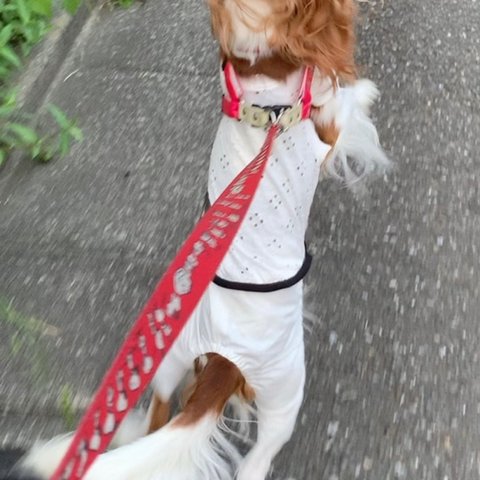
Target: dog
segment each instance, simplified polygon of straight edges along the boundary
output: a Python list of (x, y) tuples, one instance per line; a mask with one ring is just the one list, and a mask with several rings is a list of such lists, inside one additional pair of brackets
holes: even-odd
[[(149, 411), (138, 436), (148, 434), (132, 442), (130, 438), (119, 443), (128, 443), (101, 455), (84, 477), (88, 480), (265, 480), (269, 473), (273, 459), (292, 435), (303, 398), (305, 378), (302, 281), (311, 261), (303, 241), (319, 176), (329, 174), (356, 188), (368, 174), (387, 170), (389, 162), (379, 143), (376, 129), (369, 117), (369, 108), (378, 93), (374, 84), (367, 80), (357, 80), (354, 58), (356, 9), (354, 0), (208, 0), (213, 33), (219, 44), (224, 113), (214, 143), (209, 167), (208, 200), (213, 203), (230, 182), (258, 153), (266, 137), (265, 127), (273, 123), (282, 124), (282, 132), (276, 139), (261, 183), (246, 218), (211, 284), (176, 342), (159, 368), (152, 384), (154, 392)], [(252, 447), (244, 457), (222, 432), (224, 408), (233, 401), (242, 419), (248, 417), (248, 406), (254, 401), (258, 435)], [(48, 479), (70, 441), (66, 438), (32, 450), (22, 463), (22, 468)], [(194, 382), (189, 386), (184, 409), (170, 421), (169, 404), (171, 396), (193, 365), (195, 372)]]

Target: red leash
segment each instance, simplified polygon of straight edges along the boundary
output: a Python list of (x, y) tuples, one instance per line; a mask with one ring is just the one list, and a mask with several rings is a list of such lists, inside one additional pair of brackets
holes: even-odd
[(279, 125), (275, 124), (270, 127), (264, 144), (259, 154), (231, 183), (204, 215), (183, 245), (161, 280), (141, 313), (122, 346), (110, 369), (106, 374), (94, 398), (80, 423), (67, 452), (51, 480), (78, 480), (82, 478), (98, 455), (106, 449), (120, 423), (135, 404), (151, 381), (156, 371), (176, 339), (213, 278), (222, 260), (226, 254), (251, 204), (271, 152), (273, 143), (280, 130)]

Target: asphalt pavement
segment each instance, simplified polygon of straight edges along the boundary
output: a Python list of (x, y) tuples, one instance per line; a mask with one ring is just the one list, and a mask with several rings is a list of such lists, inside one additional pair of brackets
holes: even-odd
[[(320, 182), (312, 211), (308, 238), (315, 255), (306, 288), (308, 381), (305, 400), (293, 438), (276, 459), (272, 480), (477, 480), (480, 476), (479, 286), (480, 210), (479, 184), (480, 128), (480, 5), (478, 0), (374, 0), (362, 3), (358, 55), (363, 74), (378, 83), (382, 95), (373, 112), (384, 148), (395, 162), (395, 172), (371, 185), (369, 196), (359, 200), (330, 179)], [(49, 41), (49, 54), (40, 54), (25, 77), (25, 104), (36, 109), (52, 101), (78, 120), (85, 137), (67, 157), (42, 166), (16, 155), (0, 173), (0, 299), (19, 315), (32, 316), (45, 332), (36, 343), (13, 354), (10, 342), (14, 330), (6, 325), (0, 332), (0, 447), (22, 449), (39, 436), (45, 438), (65, 430), (68, 414), (58, 404), (71, 391), (74, 408), (84, 408), (128, 328), (203, 207), (209, 153), (220, 114), (217, 51), (211, 36), (206, 5), (192, 0), (146, 1), (128, 9), (96, 8)], [(0, 453), (0, 478), (15, 453)]]

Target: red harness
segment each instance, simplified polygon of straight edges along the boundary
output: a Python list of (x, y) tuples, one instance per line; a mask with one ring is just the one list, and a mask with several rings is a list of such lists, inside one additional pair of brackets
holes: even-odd
[[(222, 110), (225, 115), (239, 120), (243, 120), (242, 108), (246, 107), (253, 107), (243, 102), (243, 91), (233, 66), (230, 62), (226, 62), (223, 68), (225, 83), (228, 95), (224, 95), (222, 101)], [(298, 106), (302, 107), (299, 109), (300, 118), (297, 120), (304, 120), (309, 118), (311, 109), (312, 101), (311, 87), (313, 78), (313, 69), (310, 67), (305, 67), (301, 88), (299, 92), (299, 99), (297, 105), (293, 105), (289, 107), (284, 108), (284, 110), (293, 109)], [(254, 107), (269, 113), (277, 108), (274, 107)]]

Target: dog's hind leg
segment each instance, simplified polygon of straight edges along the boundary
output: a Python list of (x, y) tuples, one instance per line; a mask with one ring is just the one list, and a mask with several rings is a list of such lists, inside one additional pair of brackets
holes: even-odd
[(265, 480), (270, 470), (272, 461), (283, 446), (290, 438), (293, 432), (297, 417), (303, 398), (303, 391), (305, 375), (305, 370), (302, 350), (297, 362), (289, 372), (276, 382), (270, 383), (264, 388), (255, 388), (257, 410), (258, 414), (258, 425), (257, 442), (245, 458), (240, 466), (237, 476), (237, 480)]
[(151, 401), (148, 412), (148, 426), (147, 435), (159, 429), (165, 425), (169, 421), (170, 415), (170, 401), (163, 401), (161, 397), (155, 392), (153, 392), (152, 400)]
[(170, 409), (170, 399), (173, 393), (184, 377), (186, 373), (192, 366), (191, 362), (187, 359), (182, 358), (174, 346), (168, 354), (158, 369), (152, 382), (152, 386), (154, 391), (148, 413), (148, 433), (152, 433), (165, 425), (169, 421)]

